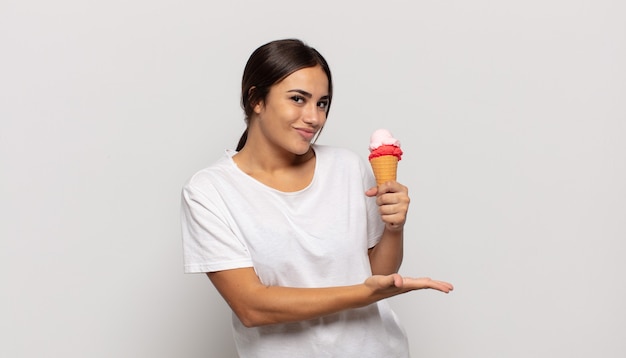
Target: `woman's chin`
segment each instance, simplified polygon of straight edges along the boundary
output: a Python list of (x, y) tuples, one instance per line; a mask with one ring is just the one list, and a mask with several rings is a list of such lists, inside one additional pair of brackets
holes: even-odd
[(305, 155), (311, 150), (311, 143), (306, 143), (306, 145), (301, 144), (299, 145), (295, 148), (294, 149), (293, 153), (300, 156)]

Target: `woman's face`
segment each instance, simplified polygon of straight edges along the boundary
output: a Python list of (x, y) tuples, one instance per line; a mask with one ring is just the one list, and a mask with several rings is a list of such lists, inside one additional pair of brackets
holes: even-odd
[(270, 147), (298, 155), (306, 154), (310, 147), (310, 143), (317, 133), (323, 126), (326, 120), (326, 109), (329, 103), (328, 92), (328, 78), (320, 66), (299, 69), (272, 86), (266, 98), (254, 107), (255, 120), (261, 135), (261, 139)]

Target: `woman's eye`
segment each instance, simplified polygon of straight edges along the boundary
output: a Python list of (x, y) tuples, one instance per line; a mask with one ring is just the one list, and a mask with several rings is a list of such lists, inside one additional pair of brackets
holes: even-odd
[(322, 101), (318, 102), (318, 107), (325, 110), (328, 106), (328, 101)]
[(294, 102), (299, 103), (304, 103), (304, 98), (300, 96), (296, 96), (298, 95), (291, 97)]

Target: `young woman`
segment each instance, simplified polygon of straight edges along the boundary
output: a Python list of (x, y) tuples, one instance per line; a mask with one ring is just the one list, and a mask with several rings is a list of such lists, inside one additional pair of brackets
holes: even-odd
[(332, 78), (327, 62), (317, 51), (298, 40), (279, 40), (264, 45), (253, 52), (245, 68), (242, 83), (242, 106), (245, 112), (247, 126), (236, 151), (229, 151), (213, 165), (195, 174), (183, 188), (182, 217), (185, 272), (205, 272), (232, 309), (234, 338), (240, 357), (408, 357), (408, 343), (395, 315), (383, 299), (418, 289), (435, 289), (447, 293), (453, 289), (449, 283), (423, 278), (407, 278), (397, 274), (403, 255), (403, 229), (409, 204), (408, 189), (397, 182), (388, 182), (377, 187), (368, 164), (356, 154), (344, 149), (312, 144), (325, 124), (332, 99)]

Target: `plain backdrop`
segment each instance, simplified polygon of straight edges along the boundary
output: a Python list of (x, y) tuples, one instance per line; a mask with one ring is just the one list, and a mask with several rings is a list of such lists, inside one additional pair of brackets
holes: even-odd
[(132, 0), (86, 1), (0, 0), (0, 357), (234, 357), (229, 309), (204, 275), (183, 275), (179, 216), (180, 188), (194, 172), (210, 164), (236, 143), (245, 125), (239, 103), (240, 77), (249, 54), (257, 47), (276, 38), (299, 38), (318, 49), (331, 63), (336, 89), (329, 120), (319, 143), (346, 147), (366, 157), (370, 132), (381, 127), (389, 128), (402, 142), (405, 152), (398, 179), (409, 187), (412, 200), (406, 232), (406, 253), (402, 273), (448, 280), (457, 287), (450, 295), (425, 290), (390, 299), (408, 334), (413, 357), (624, 357), (626, 345), (626, 59), (626, 3), (616, 0), (468, 1), (264, 1), (210, 1)]

